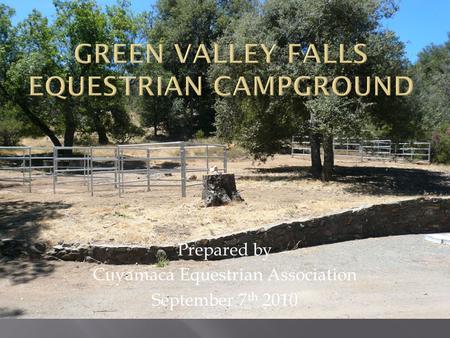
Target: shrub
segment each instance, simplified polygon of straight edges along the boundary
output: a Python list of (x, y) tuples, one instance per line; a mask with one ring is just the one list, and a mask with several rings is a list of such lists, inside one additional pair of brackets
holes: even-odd
[(23, 133), (22, 128), (22, 123), (13, 117), (9, 116), (0, 118), (0, 145), (5, 146), (12, 146), (17, 145)]
[(433, 136), (432, 147), (432, 154), (433, 162), (440, 163), (450, 164), (450, 125), (443, 128), (439, 131), (435, 132)]
[(199, 130), (195, 132), (194, 137), (196, 139), (203, 139), (205, 136), (205, 132), (204, 134), (203, 130)]
[(133, 138), (140, 137), (144, 136), (145, 133), (143, 129), (135, 125), (130, 123), (131, 124), (121, 125), (123, 126), (118, 125), (113, 129), (112, 136), (115, 142), (115, 143), (122, 144), (130, 142)]

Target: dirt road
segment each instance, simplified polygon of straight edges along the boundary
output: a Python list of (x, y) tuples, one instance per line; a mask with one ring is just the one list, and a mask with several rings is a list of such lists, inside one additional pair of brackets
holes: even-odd
[(450, 317), (450, 246), (435, 244), (425, 241), (423, 234), (355, 241), (303, 249), (260, 257), (250, 257), (214, 262), (193, 262), (189, 261), (171, 262), (169, 266), (161, 268), (154, 266), (115, 266), (84, 263), (18, 262), (2, 263), (0, 273), (0, 317), (63, 318), (252, 318), (369, 317), (407, 318), (414, 317)]

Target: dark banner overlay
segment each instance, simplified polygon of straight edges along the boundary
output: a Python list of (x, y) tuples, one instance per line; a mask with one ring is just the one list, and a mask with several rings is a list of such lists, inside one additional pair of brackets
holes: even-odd
[(253, 337), (263, 338), (268, 337), (362, 337), (366, 338), (393, 337), (399, 338), (404, 337), (412, 338), (421, 337), (446, 336), (450, 329), (450, 321), (445, 320), (290, 320), (0, 320), (0, 337), (5, 338), (61, 338), (91, 338), (174, 337), (192, 338)]

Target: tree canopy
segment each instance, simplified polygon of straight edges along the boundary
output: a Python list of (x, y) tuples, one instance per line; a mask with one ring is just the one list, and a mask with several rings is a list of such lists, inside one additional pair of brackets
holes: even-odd
[[(311, 44), (317, 46), (319, 54), (323, 55), (325, 46), (348, 46), (344, 52), (348, 59), (354, 58), (354, 50), (350, 48), (359, 43), (367, 45), (368, 62), (358, 66), (340, 63), (328, 64), (315, 62), (307, 63), (288, 63), (284, 54), (279, 54), (276, 61), (270, 64), (250, 65), (213, 65), (212, 74), (223, 73), (231, 76), (235, 74), (256, 75), (279, 74), (292, 76), (307, 75), (313, 77), (322, 73), (331, 78), (341, 75), (356, 76), (383, 76), (406, 73), (409, 65), (404, 55), (403, 45), (392, 32), (383, 29), (380, 23), (382, 18), (393, 14), (397, 8), (392, 1), (359, 1), (353, 0), (333, 1), (300, 0), (274, 1), (268, 0), (256, 18), (254, 14), (245, 17), (229, 29), (221, 39), (225, 42), (233, 42), (239, 44), (242, 50), (244, 44), (254, 40), (276, 45), (281, 48), (294, 41), (300, 45), (300, 49), (305, 53)], [(412, 134), (415, 130), (409, 123), (407, 128), (401, 122), (411, 118), (405, 104), (393, 97), (386, 98), (369, 95), (365, 97), (326, 95), (299, 98), (288, 95), (280, 97), (248, 97), (244, 96), (221, 99), (216, 102), (218, 134), (228, 138), (239, 138), (256, 157), (264, 158), (278, 152), (289, 137), (301, 130), (310, 137), (313, 148), (313, 174), (318, 177), (324, 174), (329, 180), (333, 164), (333, 155), (326, 152), (332, 151), (332, 141), (334, 137), (359, 137), (369, 125), (388, 126), (396, 132), (395, 127), (400, 127)], [(323, 141), (325, 152), (325, 162), (329, 161), (323, 174), (318, 149)], [(337, 59), (339, 51), (335, 48), (330, 54)], [(394, 115), (392, 110), (398, 108)]]
[[(71, 145), (84, 136), (96, 135), (99, 143), (124, 142), (143, 133), (148, 137), (165, 137), (175, 139), (186, 139), (196, 135), (216, 135), (229, 142), (238, 142), (256, 158), (263, 160), (283, 149), (292, 135), (301, 134), (311, 138), (313, 176), (331, 179), (333, 166), (333, 138), (388, 137), (394, 140), (438, 137), (444, 148), (450, 121), (448, 84), (450, 79), (449, 52), (450, 42), (438, 46), (432, 45), (423, 50), (416, 64), (412, 65), (405, 57), (404, 46), (394, 32), (385, 29), (382, 24), (384, 18), (394, 15), (398, 8), (396, 0), (269, 0), (262, 2), (255, 0), (160, 0), (146, 12), (135, 14), (129, 0), (118, 0), (115, 5), (102, 7), (94, 0), (54, 0), (55, 18), (50, 19), (35, 10), (27, 18), (15, 25), (11, 21), (15, 10), (0, 3), (0, 135), (4, 144), (17, 142), (18, 137), (28, 134), (48, 136), (55, 145)], [(331, 78), (342, 76), (361, 77), (362, 88), (370, 86), (367, 77), (379, 76), (412, 75), (416, 89), (410, 98), (381, 95), (322, 95), (300, 96), (287, 92), (279, 96), (237, 94), (229, 97), (221, 97), (213, 94), (213, 79), (226, 74), (232, 81), (243, 75), (254, 86), (257, 78), (307, 76), (311, 78), (321, 75)], [(211, 53), (215, 45), (234, 44), (237, 57), (242, 57), (247, 43), (274, 46), (271, 62), (253, 64), (192, 62), (180, 63), (174, 50), (167, 49), (162, 63), (79, 63), (74, 60), (74, 51), (79, 44), (90, 44), (82, 52), (84, 57), (93, 52), (96, 44), (112, 45), (121, 43), (127, 47), (140, 42), (196, 48), (203, 43)], [(108, 77), (123, 77), (140, 75), (164, 78), (201, 76), (210, 80), (205, 82), (202, 95), (176, 96), (116, 95), (112, 97), (82, 95), (83, 79), (91, 76)], [(320, 55), (327, 53), (332, 58), (343, 57), (350, 60), (358, 57), (355, 45), (364, 43), (367, 61), (357, 66), (348, 63), (288, 62), (286, 53), (281, 53), (290, 44), (296, 44), (298, 55), (307, 53), (312, 43)], [(39, 75), (43, 77), (74, 77), (73, 94), (65, 99), (51, 95), (29, 96), (30, 76)], [(255, 56), (261, 61), (266, 56), (260, 51)], [(326, 155), (322, 163), (320, 156), (321, 145)], [(224, 85), (224, 90), (232, 90), (231, 82)]]

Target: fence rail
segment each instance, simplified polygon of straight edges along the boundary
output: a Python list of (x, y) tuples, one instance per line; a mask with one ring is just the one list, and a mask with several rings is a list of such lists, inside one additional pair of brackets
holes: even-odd
[[(360, 161), (368, 160), (397, 161), (423, 162), (427, 163), (431, 163), (431, 144), (428, 142), (408, 142), (396, 143), (390, 140), (365, 140), (335, 139), (333, 143), (334, 152), (336, 157), (342, 157), (353, 158)], [(291, 142), (291, 153), (292, 157), (310, 155), (311, 152), (309, 139), (298, 136), (293, 136)]]
[[(54, 193), (56, 194), (60, 186), (74, 184), (84, 186), (91, 195), (102, 187), (108, 186), (117, 191), (120, 196), (130, 189), (145, 187), (148, 192), (153, 187), (179, 187), (181, 191), (181, 196), (185, 198), (188, 187), (201, 184), (197, 182), (192, 182), (188, 176), (197, 173), (208, 173), (213, 165), (220, 172), (227, 172), (227, 147), (219, 144), (201, 144), (182, 142), (168, 142), (166, 143), (156, 143), (94, 147), (79, 146), (69, 147), (0, 147), (0, 181), (22, 183), (31, 193), (34, 182), (39, 178), (51, 178)], [(1, 172), (9, 172), (3, 176)]]

